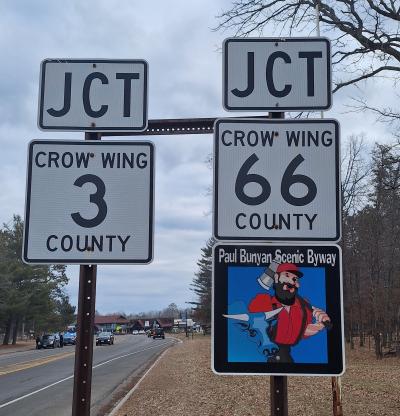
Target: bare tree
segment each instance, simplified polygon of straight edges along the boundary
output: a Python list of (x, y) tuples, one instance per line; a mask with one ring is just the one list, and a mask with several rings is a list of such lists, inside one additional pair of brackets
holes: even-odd
[[(357, 84), (361, 81), (377, 77), (384, 77), (390, 79), (395, 87), (400, 75), (400, 0), (243, 0), (237, 0), (232, 2), (232, 8), (218, 15), (219, 23), (216, 29), (226, 29), (232, 31), (238, 36), (248, 36), (252, 34), (263, 35), (264, 28), (273, 29), (275, 36), (287, 36), (303, 34), (315, 34), (317, 15), (321, 26), (321, 34), (325, 34), (331, 39), (333, 48), (332, 61), (335, 76), (333, 93), (347, 86)], [(358, 99), (355, 107), (357, 111), (368, 109), (374, 111), (380, 119), (391, 121), (400, 121), (400, 114), (397, 109), (389, 106), (380, 109), (368, 104), (362, 99)]]
[(343, 216), (345, 217), (356, 212), (365, 206), (368, 197), (369, 181), (369, 176), (371, 172), (370, 164), (366, 159), (364, 141), (363, 135), (354, 135), (349, 137), (343, 155), (341, 162), (342, 178), (342, 202)]

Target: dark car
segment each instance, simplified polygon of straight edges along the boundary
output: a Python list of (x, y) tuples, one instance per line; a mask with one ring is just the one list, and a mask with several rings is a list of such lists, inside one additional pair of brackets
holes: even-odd
[(75, 345), (76, 343), (76, 333), (66, 332), (64, 332), (63, 337), (63, 344), (66, 345)]
[(46, 334), (41, 337), (40, 346), (38, 346), (39, 350), (41, 348), (53, 348), (60, 347), (60, 339), (57, 335), (53, 334)]
[(153, 330), (153, 339), (160, 338), (165, 339), (165, 334), (163, 329), (161, 328), (157, 328)]
[(104, 344), (114, 345), (114, 335), (110, 332), (100, 332), (96, 337), (96, 346)]

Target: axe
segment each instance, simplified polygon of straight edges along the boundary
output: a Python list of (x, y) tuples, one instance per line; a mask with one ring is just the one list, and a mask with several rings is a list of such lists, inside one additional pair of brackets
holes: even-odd
[(261, 274), (257, 280), (261, 287), (262, 287), (267, 290), (268, 290), (273, 286), (274, 280), (274, 276), (278, 267), (280, 263), (275, 260), (273, 260), (270, 264), (265, 270), (262, 275)]

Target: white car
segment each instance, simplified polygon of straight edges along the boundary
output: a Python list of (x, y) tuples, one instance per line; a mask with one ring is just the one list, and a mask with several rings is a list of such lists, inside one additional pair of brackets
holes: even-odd
[(138, 334), (145, 334), (145, 330), (140, 330), (139, 329)]
[(132, 334), (135, 335), (139, 334), (139, 331), (138, 330), (134, 330), (133, 329)]

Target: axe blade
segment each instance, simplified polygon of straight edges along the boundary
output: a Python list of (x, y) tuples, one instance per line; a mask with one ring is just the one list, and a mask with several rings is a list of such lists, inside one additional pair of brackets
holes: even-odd
[(265, 320), (267, 321), (273, 318), (282, 311), (283, 307), (279, 307), (281, 308), (278, 308), (269, 312), (265, 312)]
[(247, 314), (233, 314), (227, 315), (229, 314), (224, 314), (222, 315), (226, 318), (234, 319), (236, 320), (248, 322), (249, 320), (249, 315)]

